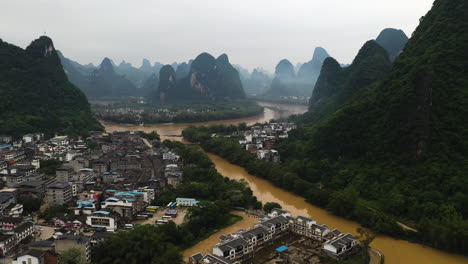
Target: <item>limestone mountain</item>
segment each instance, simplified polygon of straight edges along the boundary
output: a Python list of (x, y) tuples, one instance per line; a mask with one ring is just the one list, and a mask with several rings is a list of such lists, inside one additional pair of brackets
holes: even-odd
[(83, 90), (89, 98), (115, 97), (130, 96), (136, 96), (136, 87), (133, 83), (123, 76), (116, 73), (110, 59), (105, 58), (102, 62), (98, 69), (95, 70), (91, 73), (88, 87), (82, 87)]
[(51, 135), (55, 133), (80, 134), (85, 134), (90, 130), (103, 129), (91, 114), (89, 104), (85, 95), (68, 80), (58, 54), (54, 47), (52, 40), (48, 37), (43, 36), (33, 41), (25, 50), (0, 40), (0, 102), (0, 133), (9, 134), (15, 136), (20, 136), (27, 133), (36, 132), (43, 132)]
[(142, 88), (137, 88), (137, 95), (144, 97), (150, 98), (153, 97), (157, 93), (159, 84), (159, 79), (155, 72), (148, 77), (148, 78), (143, 84), (141, 87)]
[(144, 58), (142, 61), (142, 64), (139, 69), (140, 70), (147, 73), (153, 73), (153, 67), (148, 59)]
[(271, 77), (263, 71), (260, 69), (254, 69), (247, 80), (244, 81), (245, 92), (251, 95), (260, 95), (266, 92), (269, 88), (272, 81)]
[[(160, 73), (160, 82), (158, 98), (164, 103), (185, 103), (208, 102), (232, 100), (243, 99), (245, 96), (238, 72), (230, 63), (227, 55), (223, 54), (216, 59), (211, 55), (207, 53), (202, 53), (196, 57), (191, 64), (187, 77), (177, 80), (177, 73), (172, 74), (174, 68), (169, 65), (164, 66)], [(165, 76), (163, 77), (163, 68)]]
[(375, 41), (371, 39), (362, 47), (350, 66), (342, 68), (336, 60), (330, 57), (325, 60), (310, 101), (309, 115), (314, 121), (332, 113), (353, 100), (364, 91), (375, 83), (383, 79), (390, 69), (391, 65), (386, 50)]
[(176, 78), (179, 80), (187, 77), (189, 73), (190, 69), (190, 65), (188, 65), (185, 61), (177, 66), (176, 73)]
[(376, 39), (377, 43), (378, 43), (388, 52), (390, 60), (393, 62), (396, 58), (402, 51), (408, 41), (408, 37), (402, 30), (391, 28), (387, 28), (380, 33)]
[(294, 67), (289, 60), (284, 59), (279, 62), (275, 68), (275, 76), (272, 81), (270, 89), (267, 91), (266, 95), (275, 97), (280, 96), (284, 96), (295, 95), (296, 87), (295, 77), (295, 72)]
[(79, 88), (87, 86), (89, 82), (89, 76), (95, 69), (94, 65), (82, 65), (77, 62), (65, 57), (58, 49), (57, 54), (59, 57), (64, 70), (67, 75), (70, 82)]
[[(353, 88), (363, 91), (354, 100), (338, 108), (319, 122), (301, 121), (303, 125), (279, 150), (290, 150), (284, 161), (291, 169), (312, 181), (319, 182), (324, 189), (341, 190), (355, 190), (360, 199), (379, 211), (397, 219), (408, 219), (418, 231), (412, 232), (411, 237), (435, 247), (460, 253), (468, 252), (468, 211), (466, 205), (468, 201), (468, 184), (467, 180), (468, 158), (468, 75), (468, 0), (435, 0), (432, 9), (424, 16), (401, 54), (397, 57), (388, 73), (380, 82), (365, 89), (359, 85)], [(378, 231), (399, 234), (403, 231), (379, 221), (370, 221), (372, 214), (366, 214), (356, 208), (352, 215)], [(348, 83), (365, 84), (370, 82), (369, 76), (378, 76), (359, 69), (353, 79), (362, 80)], [(344, 89), (342, 85), (330, 83), (330, 78), (322, 80), (333, 88)], [(349, 68), (362, 59), (358, 56)], [(336, 65), (328, 67), (336, 71)], [(317, 84), (321, 83), (322, 74)]]
[(176, 78), (176, 74), (172, 66), (170, 65), (166, 65), (161, 68), (159, 75), (159, 81), (157, 93), (157, 101), (161, 102), (162, 103), (172, 102), (172, 100), (176, 100), (176, 98), (172, 98), (173, 96), (177, 96), (178, 93), (177, 88)]
[(314, 51), (313, 57), (312, 57), (311, 61), (302, 64), (298, 71), (297, 76), (297, 91), (298, 95), (310, 96), (311, 95), (321, 70), (323, 62), (326, 58), (330, 57), (326, 50), (320, 47), (316, 47)]
[(153, 73), (151, 65), (148, 60), (144, 59), (141, 67), (139, 68), (134, 67), (131, 63), (127, 63), (123, 60), (115, 69), (115, 70), (118, 74), (123, 76), (134, 84), (136, 87), (141, 88), (146, 80), (147, 80), (152, 73)]

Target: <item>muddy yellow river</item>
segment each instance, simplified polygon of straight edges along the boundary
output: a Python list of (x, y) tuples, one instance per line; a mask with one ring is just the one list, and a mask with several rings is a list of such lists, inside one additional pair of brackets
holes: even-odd
[[(263, 179), (254, 176), (248, 173), (242, 168), (230, 163), (218, 156), (208, 153), (209, 157), (213, 160), (219, 172), (223, 175), (232, 179), (244, 179), (250, 186), (255, 196), (262, 202), (277, 202), (286, 210), (290, 211), (294, 215), (303, 215), (317, 219), (318, 223), (325, 224), (331, 228), (337, 228), (344, 232), (349, 232), (354, 233), (360, 224), (332, 215), (327, 211), (306, 202), (300, 197), (275, 186)], [(397, 240), (387, 236), (378, 235), (372, 243), (371, 246), (384, 254), (386, 264), (468, 264), (468, 258), (458, 255), (448, 253), (438, 250), (402, 240)], [(283, 117), (293, 114), (299, 114), (308, 110), (303, 106), (296, 106), (261, 103), (265, 106), (275, 107), (272, 109), (266, 108), (264, 114), (255, 117), (231, 120), (227, 120), (193, 124), (196, 125), (206, 125), (218, 123), (231, 124), (243, 122), (250, 124), (257, 122), (263, 122), (275, 118)], [(243, 220), (230, 227), (223, 229), (184, 252), (184, 257), (198, 252), (207, 253), (211, 251), (211, 247), (219, 242), (219, 235), (224, 234), (232, 233), (242, 229), (246, 229), (252, 226), (256, 223), (256, 219), (245, 216)], [(160, 135), (171, 134), (180, 134), (183, 129), (190, 124), (166, 124), (147, 126), (136, 126), (115, 124), (106, 122), (102, 122), (108, 132), (117, 131), (128, 131), (141, 130), (149, 132), (156, 130)], [(282, 111), (277, 111), (277, 109), (282, 109)]]

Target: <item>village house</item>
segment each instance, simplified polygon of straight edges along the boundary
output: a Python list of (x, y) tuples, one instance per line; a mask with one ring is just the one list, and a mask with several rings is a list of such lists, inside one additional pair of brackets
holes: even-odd
[(332, 240), (325, 242), (324, 247), (323, 245), (324, 250), (329, 256), (334, 258), (337, 259), (341, 259), (346, 257), (356, 249), (359, 244), (354, 236), (350, 234), (345, 234), (339, 236)]
[[(273, 209), (267, 216), (261, 216), (258, 223), (255, 227), (233, 234), (220, 236), (221, 241), (212, 248), (212, 255), (226, 259), (227, 263), (234, 260), (243, 260), (251, 258), (255, 252), (261, 249), (283, 235), (291, 233), (323, 243), (322, 249), (325, 255), (338, 259), (342, 259), (347, 257), (357, 249), (359, 244), (355, 237), (350, 234), (343, 234), (337, 229), (331, 230), (325, 225), (318, 225), (316, 220), (311, 218), (302, 216), (292, 217), (290, 212), (279, 209)], [(203, 263), (204, 256), (200, 253), (192, 255), (189, 259), (190, 263)]]

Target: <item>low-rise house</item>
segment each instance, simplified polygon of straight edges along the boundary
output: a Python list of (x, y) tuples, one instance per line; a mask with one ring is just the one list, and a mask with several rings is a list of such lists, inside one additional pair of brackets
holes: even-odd
[(75, 215), (90, 215), (95, 211), (97, 210), (97, 205), (98, 201), (95, 199), (89, 199), (85, 200), (78, 200), (77, 202), (77, 206), (74, 210)]
[(54, 223), (55, 226), (58, 227), (63, 227), (80, 228), (86, 224), (86, 216), (84, 215), (65, 215), (67, 216), (63, 216), (55, 218)]
[(248, 242), (249, 246), (254, 246), (254, 247), (263, 245), (263, 244), (271, 239), (272, 239), (272, 234), (264, 227), (260, 225), (258, 225), (254, 227), (242, 232), (239, 234), (242, 238)]
[(13, 217), (17, 217), (15, 218), (21, 217), (21, 216), (23, 212), (23, 205), (21, 204), (15, 203), (11, 203), (5, 208), (4, 208), (3, 212), (2, 212), (4, 216)]
[(212, 254), (208, 254), (204, 256), (200, 253), (198, 253), (189, 257), (189, 264), (240, 264), (240, 262), (238, 261), (234, 261)]
[(35, 249), (31, 249), (29, 250), (24, 252), (17, 255), (15, 260), (13, 260), (12, 264), (57, 264), (58, 260), (58, 255), (50, 251), (44, 251)]
[(7, 234), (0, 232), (0, 256), (5, 256), (9, 254), (11, 249), (16, 245), (16, 239), (14, 235), (15, 234)]
[(104, 228), (108, 231), (114, 232), (117, 231), (119, 223), (120, 217), (121, 216), (114, 212), (101, 210), (102, 211), (96, 211), (91, 215), (86, 216), (86, 224), (93, 227)]
[(0, 135), (0, 142), (3, 143), (8, 143), (12, 141), (12, 136), (6, 135)]
[(14, 232), (17, 245), (19, 243), (33, 234), (35, 227), (35, 225), (31, 222), (26, 222), (22, 223), (15, 228), (14, 227)]
[(4, 215), (3, 214), (4, 210), (9, 206), (11, 205), (9, 204), (14, 204), (16, 199), (15, 198), (12, 193), (2, 193), (4, 192), (0, 193), (0, 214)]
[(282, 233), (289, 228), (289, 222), (287, 218), (282, 215), (281, 215), (274, 217), (267, 220), (261, 221), (260, 224), (261, 225), (267, 229), (271, 233), (274, 235), (278, 235), (278, 234)]
[(239, 259), (246, 255), (247, 255), (253, 251), (253, 246), (248, 244), (248, 242), (242, 238), (238, 237), (231, 240), (220, 243), (213, 247), (212, 252), (214, 255), (225, 258), (229, 260), (234, 260)]
[(22, 219), (18, 218), (10, 217), (0, 217), (0, 227), (1, 231), (8, 232), (12, 231), (18, 226), (22, 223)]
[(336, 259), (340, 259), (345, 258), (355, 251), (359, 244), (357, 241), (356, 237), (350, 234), (344, 234), (332, 240), (325, 242), (323, 249), (327, 255)]
[(67, 182), (63, 183), (56, 183), (51, 185), (47, 187), (47, 201), (49, 205), (62, 205), (67, 203), (71, 201), (73, 197), (73, 192), (71, 184)]

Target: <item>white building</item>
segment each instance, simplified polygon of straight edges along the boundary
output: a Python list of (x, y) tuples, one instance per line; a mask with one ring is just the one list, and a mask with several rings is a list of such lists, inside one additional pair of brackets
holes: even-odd
[(199, 202), (196, 199), (192, 198), (176, 198), (176, 202), (179, 203), (180, 203), (181, 206), (185, 206), (189, 207), (194, 206)]
[(32, 249), (30, 249), (30, 250), (18, 255), (16, 260), (13, 260), (12, 264), (43, 264), (44, 262), (44, 258), (45, 252), (40, 250)]
[(119, 217), (117, 213), (106, 211), (95, 211), (92, 215), (88, 215), (86, 220), (86, 224), (93, 227), (101, 227), (106, 228), (107, 231), (115, 232), (118, 228), (118, 221)]
[(326, 254), (332, 257), (337, 258), (341, 258), (345, 257), (358, 245), (359, 245), (355, 237), (348, 233), (340, 236), (336, 238), (325, 243), (324, 244), (323, 248)]

